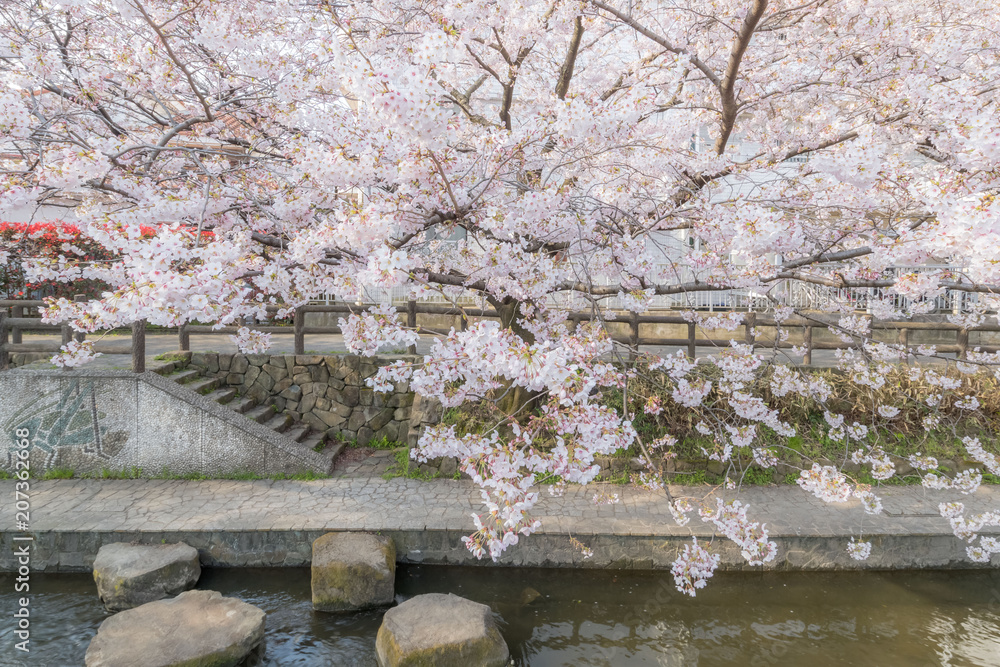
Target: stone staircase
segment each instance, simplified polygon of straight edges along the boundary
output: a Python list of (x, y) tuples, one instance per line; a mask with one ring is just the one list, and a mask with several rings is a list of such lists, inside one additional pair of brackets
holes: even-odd
[(318, 452), (329, 461), (331, 471), (335, 460), (345, 446), (344, 442), (335, 442), (328, 439), (326, 433), (317, 431), (306, 423), (294, 421), (291, 415), (283, 413), (277, 413), (273, 405), (259, 404), (255, 398), (248, 396), (239, 396), (236, 388), (224, 386), (221, 378), (204, 376), (200, 369), (187, 367), (183, 361), (169, 361), (159, 363), (156, 367), (148, 369), (232, 410), (305, 446)]

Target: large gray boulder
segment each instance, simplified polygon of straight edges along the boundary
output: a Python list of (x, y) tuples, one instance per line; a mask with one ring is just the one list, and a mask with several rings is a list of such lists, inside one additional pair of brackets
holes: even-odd
[(103, 622), (87, 650), (85, 660), (86, 667), (231, 667), (261, 663), (264, 652), (265, 613), (258, 608), (235, 598), (227, 598), (215, 591), (194, 590), (182, 593), (174, 598), (153, 602), (113, 615)]
[(395, 554), (394, 544), (390, 538), (367, 533), (347, 532), (325, 534), (313, 542), (311, 576), (313, 608), (317, 610), (338, 612), (360, 610), (391, 604), (394, 600)]
[(451, 594), (426, 594), (417, 596), (386, 612), (376, 638), (376, 657), (380, 667), (467, 667), (473, 665), (480, 667), (505, 667), (509, 660), (509, 650), (500, 632), (494, 615), (489, 607)]
[(201, 571), (197, 549), (183, 543), (164, 545), (136, 545), (125, 543), (113, 543), (101, 547), (94, 561), (93, 573), (100, 597), (109, 610), (118, 611), (131, 608), (183, 592), (194, 587), (200, 576)]

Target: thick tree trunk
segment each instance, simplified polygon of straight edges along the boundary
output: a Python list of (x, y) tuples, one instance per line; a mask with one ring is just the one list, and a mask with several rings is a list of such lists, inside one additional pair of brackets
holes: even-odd
[[(506, 382), (504, 387), (500, 390), (500, 399), (497, 405), (504, 413), (520, 421), (528, 417), (538, 406), (542, 396), (541, 392), (532, 391), (520, 386), (512, 386), (511, 382)], [(521, 302), (508, 297), (501, 301), (490, 297), (489, 302), (498, 313), (502, 328), (508, 328), (525, 342), (529, 344), (534, 343), (534, 335), (519, 324), (518, 319), (518, 313)]]

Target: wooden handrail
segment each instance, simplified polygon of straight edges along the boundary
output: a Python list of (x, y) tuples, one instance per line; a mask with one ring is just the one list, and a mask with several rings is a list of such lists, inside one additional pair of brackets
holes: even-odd
[[(611, 339), (628, 345), (632, 359), (640, 347), (651, 346), (686, 347), (687, 354), (693, 358), (697, 347), (727, 347), (731, 339), (698, 338), (698, 324), (681, 315), (643, 314), (630, 313), (609, 322), (624, 327)], [(83, 333), (73, 333), (68, 324), (41, 324), (38, 318), (23, 317), (23, 308), (43, 306), (45, 302), (34, 300), (0, 300), (0, 369), (9, 363), (9, 353), (31, 351), (58, 352), (58, 345), (53, 343), (21, 344), (20, 331), (61, 331), (64, 344), (73, 338), (83, 340)], [(909, 347), (912, 331), (955, 331), (955, 344), (939, 344), (935, 346), (939, 353), (954, 353), (964, 359), (969, 352), (969, 332), (1000, 332), (1000, 325), (994, 324), (966, 327), (948, 322), (901, 322), (869, 320), (872, 332), (898, 330), (898, 344)], [(394, 307), (411, 329), (423, 334), (446, 335), (449, 329), (418, 325), (417, 315), (448, 315), (459, 318), (458, 328), (465, 331), (471, 318), (497, 318), (496, 310), (421, 303), (411, 299), (406, 304)], [(262, 325), (253, 327), (262, 332), (274, 334), (293, 333), (295, 354), (304, 354), (306, 335), (342, 333), (340, 326), (306, 326), (306, 314), (311, 313), (352, 313), (366, 308), (350, 304), (315, 305), (309, 304), (295, 309), (293, 326)], [(811, 365), (813, 350), (838, 350), (858, 347), (855, 343), (813, 341), (813, 328), (837, 327), (837, 321), (825, 313), (814, 316), (795, 316), (780, 323), (781, 328), (802, 329), (803, 364)], [(742, 340), (748, 344), (756, 343), (756, 330), (778, 326), (772, 315), (746, 311), (744, 315)], [(190, 350), (190, 334), (235, 334), (239, 327), (229, 326), (216, 329), (211, 326), (184, 324), (178, 330), (180, 350)], [(681, 338), (655, 338), (641, 335), (641, 326), (657, 324), (685, 325), (688, 336)], [(139, 349), (144, 350), (145, 326), (133, 326), (133, 368), (144, 368), (144, 360), (139, 361)], [(575, 329), (582, 322), (594, 319), (591, 311), (566, 312), (566, 319)], [(780, 349), (797, 347), (792, 343), (771, 340), (765, 346)], [(1000, 351), (999, 345), (979, 345), (980, 350), (987, 352)], [(268, 305), (267, 310), (274, 314), (282, 306)], [(6, 308), (13, 308), (16, 317), (6, 315)], [(409, 352), (416, 354), (416, 346), (410, 346)], [(74, 300), (85, 300), (79, 294)]]

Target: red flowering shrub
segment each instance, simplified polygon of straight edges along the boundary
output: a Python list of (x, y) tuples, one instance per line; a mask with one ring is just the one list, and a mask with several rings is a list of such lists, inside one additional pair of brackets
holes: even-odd
[[(83, 294), (89, 298), (99, 298), (110, 286), (99, 280), (85, 279), (70, 283), (47, 281), (32, 283), (26, 282), (21, 259), (64, 256), (82, 262), (107, 262), (117, 258), (100, 244), (84, 236), (77, 225), (48, 222), (24, 223), (0, 222), (0, 298), (19, 298), (30, 299), (50, 296), (71, 298), (77, 294)], [(153, 226), (141, 226), (141, 233), (144, 238), (153, 238), (158, 231)], [(211, 239), (212, 233), (202, 231), (202, 237)]]

